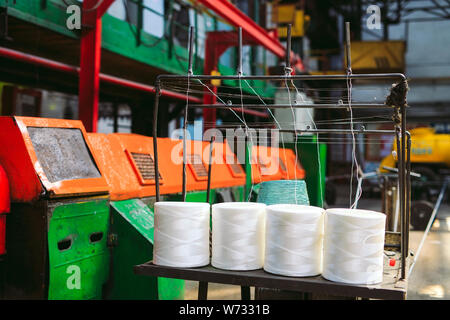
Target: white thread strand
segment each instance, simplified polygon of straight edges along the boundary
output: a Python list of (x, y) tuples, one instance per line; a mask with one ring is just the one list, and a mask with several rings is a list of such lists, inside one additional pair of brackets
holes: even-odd
[(266, 212), (266, 238), (264, 270), (271, 273), (288, 276), (313, 276), (321, 274), (322, 268), (323, 227), (324, 229), (323, 219), (325, 211), (321, 208), (308, 206), (289, 204), (280, 204), (268, 206)]
[[(241, 118), (239, 116), (231, 107), (227, 108), (236, 116), (245, 127), (246, 129), (246, 135), (250, 137), (250, 144), (251, 142), (250, 150), (252, 150), (254, 143), (253, 144), (253, 139), (251, 133), (249, 134), (250, 130), (245, 120), (245, 117)], [(198, 82), (204, 87), (212, 93), (222, 104), (227, 105), (223, 100), (206, 85), (199, 79), (198, 78)], [(241, 107), (242, 115), (244, 115), (244, 108), (242, 90), (241, 79), (241, 75), (239, 75), (240, 96), (241, 102)], [(246, 201), (250, 201), (254, 186), (252, 182), (251, 187), (249, 194)], [(244, 147), (247, 148), (247, 146)]]
[[(268, 108), (267, 105), (265, 102), (261, 97), (248, 82), (248, 81), (244, 79), (244, 80), (248, 86), (258, 98), (267, 108), (266, 109), (269, 113), (275, 122), (279, 130), (283, 129), (282, 128), (279, 122), (269, 107)], [(281, 134), (281, 141), (283, 149), (284, 161), (287, 161), (286, 151), (283, 134)], [(286, 166), (286, 167), (287, 176), (291, 176), (289, 174), (289, 166)], [(295, 171), (294, 174), (296, 174)]]
[(265, 205), (260, 203), (244, 202), (230, 202), (212, 205), (212, 266), (222, 269), (229, 270), (255, 270), (263, 267), (264, 259), (264, 240), (265, 218)]
[(154, 251), (153, 254), (153, 264), (174, 267), (198, 267), (208, 265), (210, 256), (209, 247), (209, 239), (210, 205), (207, 203), (164, 201), (155, 203)]
[[(350, 209), (356, 209), (358, 201), (362, 195), (362, 178), (360, 174), (360, 169), (359, 164), (356, 157), (356, 140), (354, 131), (353, 116), (353, 112), (351, 104), (352, 102), (352, 84), (350, 76), (351, 75), (351, 71), (347, 73), (347, 77), (346, 81), (347, 85), (347, 91), (348, 103), (350, 114), (350, 120), (352, 139), (352, 161), (350, 183)], [(358, 184), (357, 190), (356, 190), (354, 202), (352, 204), (352, 196), (354, 167), (356, 164), (356, 176)]]
[[(254, 145), (252, 135), (250, 131), (249, 133), (249, 128), (246, 122), (245, 118), (244, 109), (243, 95), (242, 86), (242, 82), (241, 77), (242, 75), (240, 71), (238, 74), (239, 80), (240, 98), (241, 108), (242, 118), (244, 122), (244, 124), (247, 129), (246, 135), (250, 137), (250, 141), (251, 145), (250, 150), (252, 150)], [(252, 182), (251, 185), (250, 191), (247, 198), (247, 201), (250, 201), (254, 186)], [(245, 146), (246, 148), (248, 147), (246, 146)]]
[(354, 209), (327, 209), (325, 215), (323, 265), (323, 277), (332, 281), (354, 284), (376, 284), (382, 282), (385, 227), (386, 216), (381, 213), (373, 211)]

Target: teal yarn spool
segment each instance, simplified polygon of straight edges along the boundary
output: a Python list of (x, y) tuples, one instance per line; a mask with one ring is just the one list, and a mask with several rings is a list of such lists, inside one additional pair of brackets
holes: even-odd
[(273, 181), (268, 181), (260, 183), (260, 188), (257, 199), (257, 202), (267, 204), (265, 205), (282, 204), (288, 204), (309, 205), (309, 199), (307, 191), (307, 187), (304, 180), (275, 180)]

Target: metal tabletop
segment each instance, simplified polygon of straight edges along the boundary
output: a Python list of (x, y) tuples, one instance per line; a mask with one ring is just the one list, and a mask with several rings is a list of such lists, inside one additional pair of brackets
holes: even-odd
[(407, 281), (403, 280), (397, 281), (400, 277), (398, 267), (391, 267), (385, 264), (383, 283), (375, 285), (357, 285), (347, 284), (329, 281), (320, 276), (310, 277), (288, 277), (276, 275), (268, 273), (261, 269), (252, 271), (230, 271), (218, 269), (211, 266), (207, 266), (198, 268), (177, 268), (154, 265), (151, 260), (148, 262), (134, 267), (135, 274), (147, 276), (174, 278), (194, 281), (236, 285), (243, 287), (260, 287), (303, 292), (349, 297), (355, 297), (379, 299), (400, 300), (406, 299)]

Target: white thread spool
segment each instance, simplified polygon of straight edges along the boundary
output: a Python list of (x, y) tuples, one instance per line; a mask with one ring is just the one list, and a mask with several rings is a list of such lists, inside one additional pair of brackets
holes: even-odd
[(264, 239), (265, 217), (265, 204), (248, 202), (229, 202), (212, 205), (212, 265), (217, 268), (229, 270), (253, 270), (262, 268), (264, 261)]
[(384, 247), (385, 225), (386, 216), (382, 213), (367, 210), (353, 209), (328, 209), (325, 214), (323, 276), (325, 278), (332, 281), (354, 284), (374, 284), (382, 282), (383, 274), (383, 257)]
[(322, 257), (324, 218), (323, 220), (325, 210), (321, 208), (310, 206), (290, 204), (269, 205), (266, 209), (266, 240), (264, 270), (271, 273), (288, 276), (314, 276), (322, 273)]
[(208, 265), (210, 256), (209, 245), (210, 215), (210, 206), (208, 203), (164, 201), (155, 203), (155, 216), (154, 239), (153, 263), (157, 265), (176, 267), (198, 267)]

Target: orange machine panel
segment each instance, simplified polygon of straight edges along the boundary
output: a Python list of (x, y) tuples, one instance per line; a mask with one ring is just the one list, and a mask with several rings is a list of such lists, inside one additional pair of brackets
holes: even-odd
[[(153, 138), (135, 134), (109, 134), (107, 138), (103, 138), (109, 140), (109, 144), (102, 144), (102, 138), (97, 136), (98, 143), (93, 143), (96, 149), (112, 148), (112, 151), (100, 150), (105, 156), (98, 155), (108, 181), (111, 185), (111, 199), (121, 200), (130, 198), (154, 196), (156, 193), (155, 182), (154, 159)], [(160, 194), (173, 194), (182, 192), (182, 181), (183, 141), (166, 138), (157, 138), (160, 189)], [(201, 191), (207, 189), (207, 185), (210, 143), (199, 141), (187, 141), (187, 160), (186, 173), (187, 177), (186, 186), (186, 191)], [(228, 166), (224, 161), (224, 154), (232, 153), (227, 144), (219, 143), (214, 143), (212, 169), (211, 188), (222, 188), (245, 184), (245, 174), (238, 177), (233, 176)], [(104, 158), (116, 156), (121, 160), (116, 160), (109, 165), (104, 164)], [(114, 170), (113, 166), (125, 166), (129, 169)], [(238, 166), (243, 171), (242, 167)]]
[(252, 183), (256, 184), (260, 183), (264, 181), (279, 180), (283, 179), (285, 175), (282, 170), (282, 165), (280, 161), (281, 152), (279, 148), (274, 147), (260, 146), (253, 146), (252, 151)]
[(108, 184), (110, 195), (110, 199), (114, 201), (136, 198), (140, 195), (140, 187), (135, 176), (135, 173), (130, 165), (129, 160), (126, 154), (123, 150), (119, 140), (114, 135), (98, 133), (88, 133), (88, 138), (98, 161), (98, 164)]
[[(236, 186), (245, 185), (245, 177), (246, 177), (244, 168), (239, 164), (236, 155), (232, 151), (227, 142), (214, 142), (213, 146), (212, 171), (211, 188), (222, 188)], [(206, 145), (205, 150), (210, 150), (210, 142), (203, 142)], [(209, 158), (207, 158), (207, 163), (209, 163)]]
[[(114, 201), (154, 196), (156, 195), (154, 163), (153, 138), (141, 135), (124, 133), (106, 134), (98, 134), (90, 133), (89, 138), (99, 161), (100, 166), (108, 183), (112, 200)], [(172, 162), (170, 152), (175, 143), (171, 143), (170, 139), (164, 138), (158, 138), (160, 190), (161, 194), (177, 193), (181, 192), (181, 164), (178, 165)]]
[[(211, 178), (211, 189), (223, 188), (241, 185), (245, 185), (245, 172), (238, 162), (231, 161), (231, 157), (235, 157), (227, 143), (217, 142), (213, 142), (213, 148), (211, 166), (212, 173)], [(198, 190), (206, 190), (209, 166), (209, 160), (211, 148), (211, 143), (207, 141), (187, 141), (187, 172), (191, 174), (187, 179), (187, 191)], [(178, 148), (180, 158), (182, 158), (182, 141), (180, 140)], [(229, 162), (226, 161), (228, 157)]]
[[(120, 196), (120, 200), (125, 199), (147, 197), (156, 195), (154, 170), (153, 139), (144, 135), (117, 133), (115, 134), (109, 134), (108, 137), (112, 144), (118, 145), (119, 155), (122, 159), (120, 165), (121, 165), (127, 168), (122, 170), (128, 175), (123, 179), (127, 179), (127, 183), (131, 186), (128, 190), (124, 190), (125, 194)], [(160, 168), (160, 176), (165, 177), (164, 168)], [(117, 180), (111, 189), (119, 189)], [(163, 184), (163, 179), (159, 182)]]
[(299, 179), (305, 179), (305, 171), (301, 165), (299, 158), (296, 159), (295, 152), (291, 149), (285, 148), (280, 148), (280, 166), (284, 176), (284, 179), (290, 180)]
[(45, 189), (49, 197), (62, 197), (106, 193), (108, 189), (107, 184), (98, 167), (95, 155), (91, 153), (92, 148), (88, 140), (84, 127), (80, 121), (72, 120), (53, 119), (22, 117), (0, 117), (0, 139), (2, 146), (0, 150), (0, 160), (6, 171), (10, 182), (11, 196), (13, 202), (26, 202), (38, 199)]

